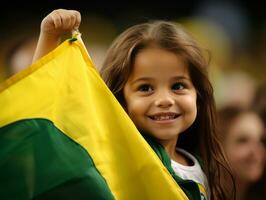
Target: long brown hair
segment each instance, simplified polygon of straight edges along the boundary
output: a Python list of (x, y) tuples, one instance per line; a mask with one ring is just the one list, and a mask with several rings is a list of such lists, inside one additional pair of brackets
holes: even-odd
[(230, 171), (220, 144), (217, 135), (216, 111), (212, 87), (207, 74), (208, 60), (203, 56), (203, 52), (188, 32), (184, 30), (181, 25), (163, 21), (155, 21), (153, 22), (136, 25), (128, 29), (124, 32), (116, 39), (108, 50), (107, 55), (100, 72), (105, 82), (121, 104), (125, 107), (123, 93), (123, 89), (130, 75), (135, 57), (140, 50), (147, 48), (154, 44), (158, 47), (184, 57), (188, 65), (191, 78), (197, 92), (197, 105), (198, 113), (195, 121), (191, 127), (180, 135), (177, 145), (193, 153), (199, 154), (204, 164), (204, 169), (209, 182), (212, 199), (229, 199), (220, 181), (223, 171), (230, 174)]

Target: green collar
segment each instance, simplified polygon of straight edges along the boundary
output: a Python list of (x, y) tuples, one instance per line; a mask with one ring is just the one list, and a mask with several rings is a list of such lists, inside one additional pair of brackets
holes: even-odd
[(145, 135), (144, 137), (145, 139), (149, 144), (158, 156), (164, 165), (168, 170), (177, 183), (182, 189), (190, 200), (201, 200), (200, 195), (200, 191), (197, 183), (190, 180), (184, 180), (180, 177), (176, 175), (171, 165), (171, 161), (169, 156), (162, 145), (158, 143), (155, 139), (149, 136)]

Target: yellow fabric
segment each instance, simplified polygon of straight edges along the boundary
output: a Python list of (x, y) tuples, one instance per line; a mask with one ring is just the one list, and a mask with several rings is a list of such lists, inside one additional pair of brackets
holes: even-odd
[(199, 189), (201, 194), (204, 195), (205, 199), (210, 199), (206, 197), (208, 197), (208, 194), (204, 186), (199, 183), (198, 182)]
[(97, 168), (106, 180), (113, 194), (117, 200), (179, 200), (188, 199), (184, 193), (174, 180), (156, 155), (137, 130), (132, 122), (100, 77), (88, 55), (86, 50), (81, 41), (72, 42), (66, 41), (61, 45), (44, 57), (30, 67), (12, 77), (0, 85), (0, 127), (21, 119), (40, 118), (45, 118), (51, 120), (61, 131), (81, 145), (88, 151), (94, 162)]

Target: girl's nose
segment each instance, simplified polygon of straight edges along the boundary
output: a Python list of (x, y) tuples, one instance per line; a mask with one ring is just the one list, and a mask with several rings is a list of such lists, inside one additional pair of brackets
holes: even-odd
[(169, 95), (169, 92), (163, 92), (159, 93), (157, 96), (156, 94), (155, 104), (156, 106), (164, 108), (170, 107), (175, 104), (173, 103), (175, 102), (173, 97), (170, 93)]

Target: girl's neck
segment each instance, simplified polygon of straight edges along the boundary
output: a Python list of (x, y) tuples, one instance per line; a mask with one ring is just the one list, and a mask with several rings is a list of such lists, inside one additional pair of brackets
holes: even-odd
[(176, 145), (177, 141), (167, 141), (163, 140), (165, 141), (159, 141), (162, 146), (163, 146), (165, 150), (168, 154), (171, 159), (172, 160), (173, 160), (179, 163), (180, 164), (184, 165), (189, 166), (193, 165), (192, 161), (183, 154), (177, 151), (176, 149)]

